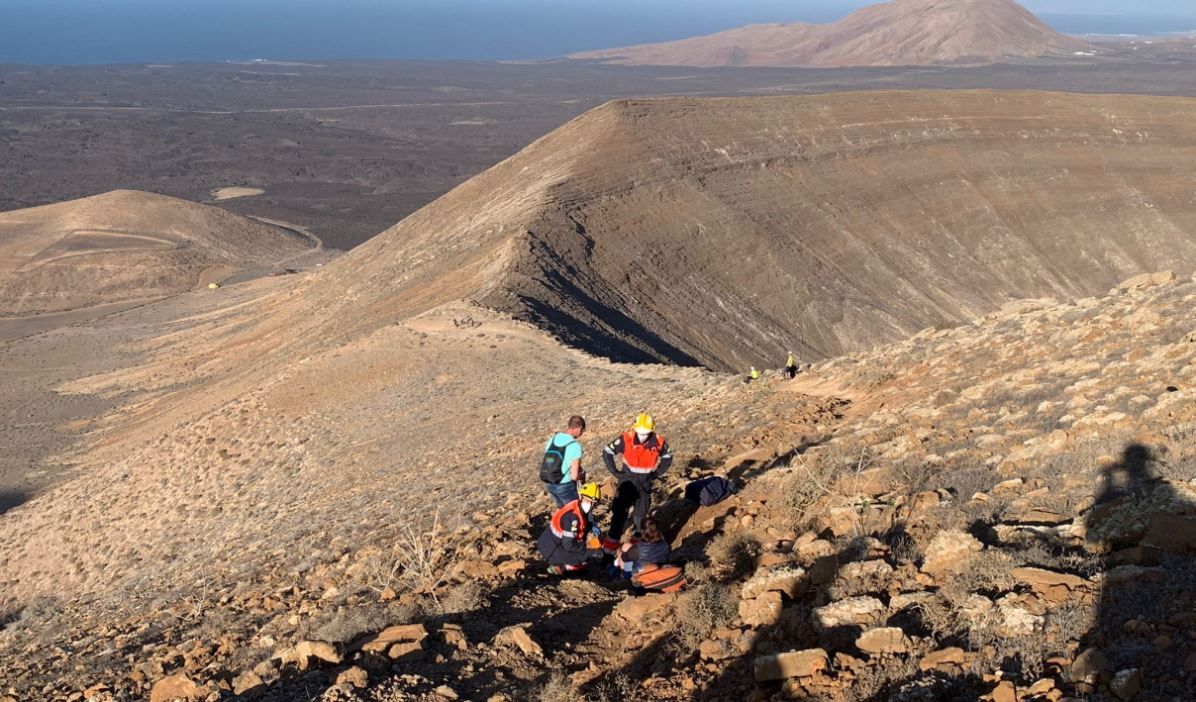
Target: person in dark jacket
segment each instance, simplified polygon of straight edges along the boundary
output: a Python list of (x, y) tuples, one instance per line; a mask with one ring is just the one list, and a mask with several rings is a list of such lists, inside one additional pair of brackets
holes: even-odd
[(670, 543), (665, 539), (655, 518), (648, 516), (642, 520), (642, 532), (639, 538), (621, 545), (616, 556), (613, 573), (628, 578), (633, 574), (642, 570), (646, 566), (667, 564), (671, 555)]
[(587, 560), (601, 555), (602, 551), (596, 539), (591, 544), (590, 539), (592, 528), (589, 515), (593, 507), (602, 497), (600, 487), (594, 483), (588, 483), (578, 488), (579, 498), (566, 504), (555, 512), (548, 527), (540, 536), (537, 542), (537, 548), (549, 564), (549, 573), (559, 575), (565, 572), (584, 569)]
[[(607, 470), (619, 480), (612, 506), (609, 533), (602, 547), (609, 553), (614, 553), (618, 548), (626, 526), (628, 514), (633, 509), (633, 529), (639, 534), (642, 522), (651, 507), (651, 492), (653, 481), (665, 473), (672, 464), (673, 457), (664, 437), (655, 434), (653, 417), (645, 413), (638, 415), (631, 430), (625, 432), (607, 445), (603, 452), (603, 461)], [(622, 454), (622, 469), (616, 467), (615, 456)]]

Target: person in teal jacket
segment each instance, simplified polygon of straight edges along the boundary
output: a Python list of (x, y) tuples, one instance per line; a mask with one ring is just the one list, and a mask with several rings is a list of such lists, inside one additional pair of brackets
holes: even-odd
[(544, 449), (544, 455), (540, 471), (540, 478), (544, 485), (546, 491), (554, 501), (557, 508), (578, 499), (578, 486), (584, 479), (584, 472), (581, 467), (584, 450), (579, 440), (585, 430), (585, 421), (583, 417), (576, 415), (569, 418), (565, 431), (558, 432), (548, 439)]

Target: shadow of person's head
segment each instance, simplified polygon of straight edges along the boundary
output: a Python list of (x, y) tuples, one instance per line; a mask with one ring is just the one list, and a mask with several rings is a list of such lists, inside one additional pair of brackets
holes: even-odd
[(1142, 444), (1133, 443), (1127, 446), (1124, 450), (1120, 461), (1109, 465), (1103, 470), (1101, 490), (1097, 500), (1098, 504), (1128, 495), (1142, 495), (1156, 479), (1151, 470), (1151, 465), (1155, 460), (1151, 450)]

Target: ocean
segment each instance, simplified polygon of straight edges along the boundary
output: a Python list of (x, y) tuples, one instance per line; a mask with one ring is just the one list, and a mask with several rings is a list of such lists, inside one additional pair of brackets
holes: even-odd
[[(646, 2), (631, 0), (309, 0), (0, 0), (0, 63), (83, 64), (270, 59), (282, 60), (376, 58), (442, 60), (508, 60), (550, 58), (576, 51), (682, 38), (756, 22), (794, 21), (827, 22), (866, 4), (868, 0), (758, 0), (748, 3), (702, 0)], [(1196, 17), (1077, 14), (1043, 14), (1043, 19), (1067, 33), (1155, 34), (1196, 30)]]

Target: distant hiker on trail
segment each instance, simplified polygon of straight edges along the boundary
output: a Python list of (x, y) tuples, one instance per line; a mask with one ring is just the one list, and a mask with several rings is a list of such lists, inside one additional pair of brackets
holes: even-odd
[(537, 547), (549, 564), (548, 572), (555, 575), (584, 569), (587, 560), (602, 555), (601, 544), (596, 535), (591, 533), (592, 529), (589, 516), (594, 504), (602, 499), (601, 489), (594, 483), (586, 483), (578, 489), (579, 498), (564, 505), (553, 514), (549, 525), (539, 537)]
[(744, 383), (747, 384), (760, 379), (761, 375), (759, 371), (752, 365), (749, 372), (745, 378)]
[(566, 430), (555, 434), (546, 443), (539, 474), (547, 492), (558, 508), (578, 498), (578, 485), (584, 478), (584, 472), (580, 466), (584, 451), (579, 439), (585, 431), (586, 424), (583, 417), (575, 415), (569, 418)]
[(792, 351), (789, 351), (783, 372), (788, 379), (793, 379), (796, 375), (798, 371), (798, 367), (797, 360)]
[[(607, 470), (619, 480), (612, 506), (612, 513), (609, 534), (602, 547), (611, 554), (617, 550), (626, 525), (628, 513), (634, 506), (634, 530), (639, 533), (644, 519), (647, 515), (651, 505), (651, 491), (653, 480), (666, 472), (672, 463), (673, 457), (665, 439), (654, 433), (654, 422), (651, 416), (645, 413), (638, 415), (631, 430), (625, 432), (607, 445), (603, 453), (603, 461)], [(622, 454), (623, 469), (616, 468), (615, 454)]]

